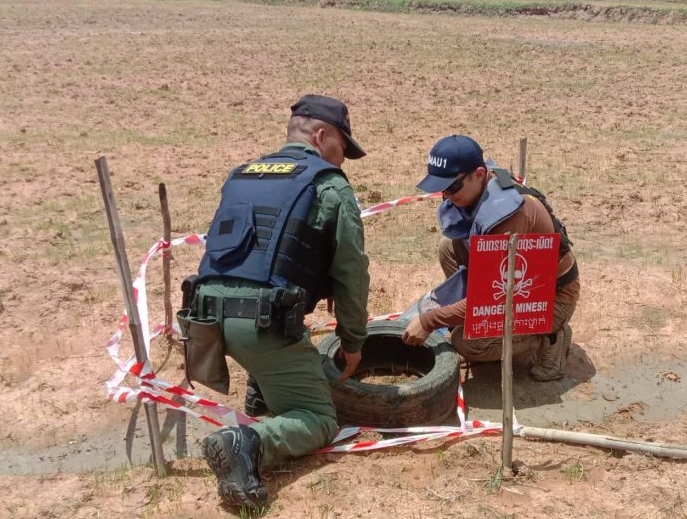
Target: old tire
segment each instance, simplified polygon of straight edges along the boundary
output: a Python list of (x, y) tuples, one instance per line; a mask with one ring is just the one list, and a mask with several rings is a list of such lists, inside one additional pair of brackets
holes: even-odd
[[(343, 384), (338, 381), (346, 362), (338, 356), (341, 341), (333, 334), (326, 336), (319, 345), (324, 371), (330, 383), (340, 425), (365, 426), (391, 428), (442, 423), (456, 411), (459, 370), (459, 357), (451, 345), (437, 331), (431, 334), (423, 347), (409, 346), (402, 342), (401, 337), (407, 323), (394, 321), (373, 321), (368, 324), (368, 338), (363, 346), (361, 362), (356, 373)], [(415, 375), (418, 379), (389, 384), (370, 384), (359, 381), (369, 375)]]

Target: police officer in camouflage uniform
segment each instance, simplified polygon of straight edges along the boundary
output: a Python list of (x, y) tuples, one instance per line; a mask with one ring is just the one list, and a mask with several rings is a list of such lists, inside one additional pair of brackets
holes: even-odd
[(253, 424), (221, 429), (202, 440), (202, 453), (218, 479), (218, 490), (223, 502), (237, 507), (262, 508), (267, 502), (267, 488), (261, 483), (260, 470), (291, 457), (303, 455), (331, 443), (338, 428), (330, 387), (322, 369), (320, 358), (303, 324), (303, 315), (311, 312), (320, 299), (333, 299), (338, 335), (346, 365), (341, 381), (353, 375), (361, 358), (360, 350), (367, 336), (368, 259), (364, 252), (363, 226), (354, 193), (341, 168), (345, 158), (358, 159), (366, 154), (352, 137), (347, 105), (336, 99), (318, 95), (305, 95), (291, 107), (292, 114), (288, 124), (285, 147), (233, 170), (223, 188), (221, 201), (209, 230), (205, 254), (199, 266), (199, 285), (195, 297), (199, 317), (216, 316), (223, 324), (225, 352), (246, 369), (257, 384), (272, 415)]

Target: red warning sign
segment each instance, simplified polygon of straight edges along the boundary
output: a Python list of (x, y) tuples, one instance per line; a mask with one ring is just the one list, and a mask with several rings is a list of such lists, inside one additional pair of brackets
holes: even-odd
[[(513, 335), (524, 335), (550, 333), (553, 326), (553, 316), (560, 236), (556, 234), (521, 234), (517, 239), (514, 275), (513, 302)], [(466, 316), (464, 330), (464, 339), (472, 339), (503, 336), (508, 267), (508, 235), (489, 235), (485, 236), (473, 236), (470, 240), (470, 262), (468, 271)]]

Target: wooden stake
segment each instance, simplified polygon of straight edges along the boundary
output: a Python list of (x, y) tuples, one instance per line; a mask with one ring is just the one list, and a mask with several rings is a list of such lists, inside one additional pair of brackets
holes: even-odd
[(513, 418), (513, 388), (512, 355), (513, 326), (514, 322), (513, 309), (514, 272), (517, 243), (517, 233), (510, 235), (508, 246), (508, 263), (506, 293), (503, 344), (502, 360), (501, 364), (502, 374), (503, 428), (502, 451), (502, 468), (512, 473)]
[[(95, 162), (98, 174), (116, 259), (116, 263), (124, 295), (126, 309), (129, 321), (129, 326), (134, 346), (137, 362), (142, 363), (148, 360), (136, 301), (134, 297), (131, 275), (122, 232), (109, 173), (105, 157), (100, 157)], [(160, 477), (166, 476), (156, 406), (155, 402), (146, 402), (145, 407), (154, 464)]]
[[(167, 341), (170, 346), (175, 342), (173, 338), (172, 330), (174, 315), (171, 299), (171, 258), (172, 260), (171, 249), (164, 252), (162, 262), (164, 286), (164, 299), (165, 317), (166, 337)], [(172, 426), (176, 426), (176, 452), (177, 458), (182, 458), (188, 454), (186, 434), (186, 413), (178, 410), (168, 409), (167, 413), (171, 420)], [(158, 187), (162, 218), (163, 220), (163, 240), (169, 244), (171, 241), (171, 219), (169, 209), (165, 183), (160, 183)], [(175, 395), (172, 399), (180, 403), (184, 401)], [(184, 382), (180, 383), (183, 387)], [(167, 419), (164, 424), (167, 425)]]
[[(171, 275), (170, 271), (171, 255), (171, 249), (164, 251), (162, 260), (164, 287), (164, 300), (166, 337), (169, 342), (172, 338), (173, 310), (171, 300)], [(166, 188), (165, 183), (160, 183), (158, 187), (162, 218), (163, 222), (163, 240), (167, 243), (171, 243), (171, 220), (169, 212)]]
[(524, 138), (520, 138), (519, 145), (519, 168), (518, 175), (521, 181), (524, 185), (526, 182), (526, 177), (527, 173), (526, 168), (527, 142), (527, 137), (522, 137)]

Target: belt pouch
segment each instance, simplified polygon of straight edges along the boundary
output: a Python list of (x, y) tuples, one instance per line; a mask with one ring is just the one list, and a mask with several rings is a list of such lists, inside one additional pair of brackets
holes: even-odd
[(177, 312), (177, 318), (185, 345), (185, 357), (186, 377), (189, 382), (194, 381), (221, 393), (227, 395), (229, 391), (230, 381), (229, 372), (224, 352), (224, 344), (222, 327), (218, 319), (214, 317), (200, 319), (191, 315), (191, 309), (182, 309)]

